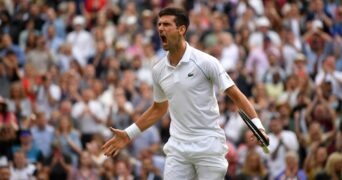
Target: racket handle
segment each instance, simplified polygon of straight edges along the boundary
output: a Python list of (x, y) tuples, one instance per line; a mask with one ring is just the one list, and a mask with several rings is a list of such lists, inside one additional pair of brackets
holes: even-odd
[(262, 146), (264, 153), (268, 154), (269, 152), (269, 148), (266, 146)]

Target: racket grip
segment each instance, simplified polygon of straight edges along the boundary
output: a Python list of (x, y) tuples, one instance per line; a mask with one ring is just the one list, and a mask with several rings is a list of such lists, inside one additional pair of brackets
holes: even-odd
[(264, 152), (264, 153), (268, 154), (269, 152), (269, 151), (268, 147), (263, 145), (262, 147)]

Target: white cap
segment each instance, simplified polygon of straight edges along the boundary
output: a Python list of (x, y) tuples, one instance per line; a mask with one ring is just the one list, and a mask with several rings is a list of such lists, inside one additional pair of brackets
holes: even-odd
[(128, 18), (127, 16), (126, 24), (128, 25), (132, 25), (136, 24), (137, 20), (137, 17), (135, 16), (129, 16)]
[(315, 29), (322, 29), (323, 27), (323, 25), (322, 21), (318, 20), (314, 20), (312, 23), (312, 27)]
[(77, 16), (75, 17), (74, 17), (73, 21), (73, 25), (83, 25), (81, 26), (85, 25), (85, 18), (82, 16)]
[(256, 25), (260, 27), (263, 26), (269, 27), (270, 26), (270, 22), (267, 17), (261, 17), (256, 20)]

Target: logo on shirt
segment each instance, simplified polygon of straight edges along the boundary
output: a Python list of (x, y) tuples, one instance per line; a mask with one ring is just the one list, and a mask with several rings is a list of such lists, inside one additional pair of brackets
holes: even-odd
[(188, 73), (188, 77), (192, 77), (194, 74), (192, 73)]

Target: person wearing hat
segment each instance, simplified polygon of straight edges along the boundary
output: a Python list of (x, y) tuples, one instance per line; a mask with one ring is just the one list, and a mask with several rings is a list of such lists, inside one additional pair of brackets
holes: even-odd
[(86, 65), (89, 57), (94, 54), (95, 47), (94, 42), (92, 36), (89, 32), (84, 29), (86, 25), (86, 19), (82, 16), (75, 16), (72, 23), (73, 25), (73, 31), (68, 34), (67, 37), (67, 42), (71, 44), (72, 46), (72, 53), (75, 58), (81, 66), (82, 66)]
[(263, 46), (265, 37), (267, 37), (269, 38), (271, 43), (277, 46), (280, 46), (281, 42), (281, 40), (279, 36), (276, 32), (271, 30), (271, 24), (268, 18), (266, 17), (261, 17), (256, 20), (257, 31), (253, 32), (250, 36), (248, 42), (250, 48), (264, 47)]
[(295, 74), (301, 77), (302, 77), (308, 74), (306, 66), (307, 60), (304, 54), (300, 53), (299, 52), (296, 56), (295, 60), (294, 58), (293, 70), (294, 74)]

